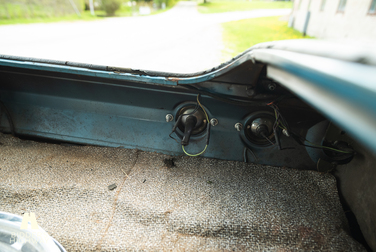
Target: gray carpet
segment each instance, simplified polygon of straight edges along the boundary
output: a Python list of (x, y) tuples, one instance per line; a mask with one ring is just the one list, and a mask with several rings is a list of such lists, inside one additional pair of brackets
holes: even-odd
[[(301, 171), (290, 169), (203, 158), (175, 157), (174, 166), (164, 160), (172, 157), (161, 154), (116, 148), (67, 146), (22, 140), (8, 135), (0, 134), (0, 210), (21, 215), (25, 212), (35, 212), (39, 225), (55, 238), (69, 251), (259, 251), (326, 251), (364, 251), (363, 247), (349, 236), (347, 222), (338, 197), (335, 178), (331, 175), (310, 171)], [(107, 187), (112, 184), (118, 185), (113, 191)]]

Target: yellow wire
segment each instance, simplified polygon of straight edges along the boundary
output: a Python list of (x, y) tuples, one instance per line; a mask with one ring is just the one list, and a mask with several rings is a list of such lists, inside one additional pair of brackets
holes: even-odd
[[(344, 151), (329, 147), (316, 144), (313, 143), (308, 141), (309, 140), (304, 140), (315, 147), (318, 147), (331, 150), (334, 151), (336, 151), (342, 153), (347, 153), (349, 154), (354, 152), (352, 152)], [(281, 128), (282, 129), (288, 130), (287, 129), (283, 124), (281, 121), (277, 121), (277, 126)], [(275, 113), (276, 121), (278, 118), (276, 109), (273, 108)]]
[(276, 110), (274, 109), (276, 119), (277, 123), (277, 126), (281, 128), (282, 129), (286, 129), (287, 131), (287, 129), (282, 123), (282, 121), (281, 123), (279, 119), (278, 121), (278, 118)]
[(197, 95), (197, 101), (199, 105), (202, 109), (205, 114), (207, 121), (207, 123), (209, 123), (209, 119), (207, 114), (206, 111), (202, 105), (199, 100), (199, 95)]
[(186, 151), (184, 147), (184, 145), (182, 145), (182, 149), (185, 154), (192, 157), (198, 156), (204, 153), (206, 150), (208, 146), (207, 144), (204, 149), (204, 150), (199, 153), (195, 154), (191, 154), (187, 152)]
[[(195, 154), (191, 154), (186, 151), (183, 145), (182, 144), (182, 149), (185, 154), (192, 157), (198, 156), (204, 153), (206, 150), (208, 146), (207, 144), (204, 149), (204, 150), (199, 153)], [(197, 95), (197, 101), (199, 105), (205, 114), (207, 122), (208, 125), (209, 122), (209, 118), (206, 111), (202, 105), (199, 100), (199, 95)]]
[(350, 154), (354, 152), (344, 151), (337, 149), (321, 145), (316, 144), (311, 142), (307, 140), (304, 140), (307, 142), (312, 145), (316, 147), (318, 147), (331, 150), (334, 151), (342, 153), (349, 154)]

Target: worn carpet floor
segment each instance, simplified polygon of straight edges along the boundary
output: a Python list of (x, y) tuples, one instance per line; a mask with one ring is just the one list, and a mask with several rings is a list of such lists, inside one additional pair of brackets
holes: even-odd
[[(69, 251), (276, 251), (363, 251), (362, 247), (349, 236), (347, 221), (339, 200), (334, 176), (311, 171), (303, 171), (204, 158), (176, 157), (172, 162), (167, 155), (126, 149), (85, 146), (72, 146), (42, 143), (23, 140), (8, 135), (0, 134), (0, 210), (21, 215), (26, 212), (35, 212), (39, 225), (55, 238)], [(116, 184), (116, 189), (109, 190), (108, 185)]]

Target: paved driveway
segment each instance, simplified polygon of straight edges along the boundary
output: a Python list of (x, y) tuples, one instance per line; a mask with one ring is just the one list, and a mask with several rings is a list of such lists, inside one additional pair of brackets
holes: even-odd
[(9, 25), (0, 26), (0, 54), (23, 56), (115, 66), (174, 72), (188, 73), (208, 69), (221, 63), (222, 35), (220, 23), (248, 18), (268, 16), (285, 15), (289, 14), (290, 9), (261, 10), (212, 14), (199, 14), (196, 9), (196, 2), (183, 1), (178, 3), (174, 8), (164, 13), (156, 15), (135, 17), (107, 18), (103, 20), (95, 21), (64, 22), (43, 24)]

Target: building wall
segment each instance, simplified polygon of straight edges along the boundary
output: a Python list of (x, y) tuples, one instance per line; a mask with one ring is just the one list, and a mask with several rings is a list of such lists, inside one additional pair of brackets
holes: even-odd
[(341, 13), (337, 11), (340, 0), (326, 0), (324, 11), (320, 11), (320, 7), (323, 0), (295, 0), (292, 15), (294, 18), (293, 28), (303, 32), (306, 14), (310, 10), (310, 17), (306, 33), (317, 38), (328, 39), (348, 39), (366, 41), (374, 41), (376, 47), (376, 14), (371, 15), (367, 13), (371, 4), (372, 0), (347, 0), (345, 11)]

